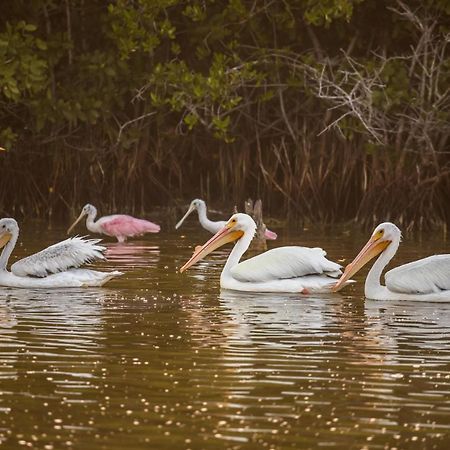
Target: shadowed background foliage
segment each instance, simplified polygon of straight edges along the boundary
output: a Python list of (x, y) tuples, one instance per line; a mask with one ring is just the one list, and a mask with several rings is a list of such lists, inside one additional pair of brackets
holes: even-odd
[(87, 201), (100, 205), (102, 213), (114, 211), (144, 213), (157, 206), (177, 205), (199, 195), (218, 204), (240, 204), (247, 196), (262, 197), (266, 211), (292, 219), (324, 223), (357, 219), (365, 226), (380, 220), (392, 220), (406, 227), (446, 226), (450, 221), (450, 147), (450, 3), (446, 0), (283, 0), (116, 0), (19, 0), (0, 3), (0, 145), (7, 150), (0, 153), (0, 208), (5, 215), (66, 216)]

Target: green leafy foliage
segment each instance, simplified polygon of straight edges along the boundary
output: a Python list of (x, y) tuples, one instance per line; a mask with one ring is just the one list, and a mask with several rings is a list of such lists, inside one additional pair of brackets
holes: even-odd
[(14, 25), (7, 23), (4, 32), (0, 34), (0, 92), (6, 102), (19, 102), (27, 97), (39, 94), (46, 89), (48, 78), (48, 64), (46, 58), (47, 45), (43, 40), (35, 36), (36, 26), (22, 21), (20, 21)]
[[(395, 6), (395, 0), (387, 0), (384, 6), (374, 0), (290, 0), (282, 2), (255, 2), (247, 0), (116, 0), (105, 4), (99, 0), (93, 0), (89, 5), (73, 0), (70, 18), (62, 4), (45, 0), (35, 0), (32, 10), (27, 10), (24, 3), (11, 10), (9, 16), (4, 16), (5, 29), (0, 34), (0, 94), (4, 99), (3, 119), (14, 135), (19, 135), (26, 119), (28, 131), (37, 135), (62, 132), (96, 125), (105, 139), (114, 141), (120, 128), (117, 124), (151, 109), (172, 115), (173, 120), (186, 126), (190, 132), (200, 129), (222, 140), (231, 141), (241, 134), (239, 118), (242, 111), (262, 103), (268, 109), (280, 107), (276, 86), (280, 84), (294, 94), (287, 99), (289, 105), (293, 97), (311, 102), (315, 96), (298, 64), (292, 64), (293, 59), (316, 68), (321, 64), (316, 51), (326, 51), (330, 57), (348, 46), (353, 36), (344, 30), (358, 28), (361, 38), (353, 43), (356, 52), (365, 52), (365, 39), (378, 39), (376, 27), (372, 26), (374, 13), (380, 21), (391, 15), (387, 6)], [(385, 66), (384, 75), (386, 89), (373, 94), (374, 104), (383, 103), (385, 109), (399, 107), (411, 97), (409, 76), (400, 61)], [(403, 24), (399, 21), (392, 30), (392, 35), (399, 36)], [(437, 2), (435, 6), (441, 15), (445, 10), (445, 3)], [(132, 127), (121, 131), (120, 139), (132, 131)], [(306, 28), (311, 25), (320, 30), (318, 34)], [(408, 41), (398, 45), (408, 48)], [(364, 62), (370, 67), (371, 57)]]
[[(222, 187), (239, 176), (252, 181), (249, 188), (265, 186), (287, 199), (288, 206), (297, 205), (296, 196), (302, 192), (300, 179), (315, 179), (310, 173), (299, 177), (299, 164), (317, 162), (326, 154), (322, 140), (331, 139), (333, 148), (345, 151), (350, 144), (359, 150), (363, 158), (376, 156), (384, 147), (367, 132), (366, 124), (354, 112), (341, 118), (338, 133), (329, 125), (339, 118), (340, 108), (318, 93), (318, 77), (326, 65), (344, 92), (350, 92), (358, 82), (348, 61), (353, 61), (364, 78), (377, 73), (380, 79), (367, 92), (358, 85), (353, 100), (363, 97), (369, 118), (386, 115), (386, 130), (376, 131), (385, 137), (385, 147), (391, 153), (402, 152), (403, 143), (408, 145), (408, 156), (388, 159), (411, 163), (413, 152), (423, 144), (444, 154), (449, 147), (445, 123), (449, 121), (448, 88), (450, 81), (450, 59), (447, 46), (435, 59), (435, 73), (424, 59), (411, 64), (411, 51), (421, 39), (419, 28), (398, 11), (405, 4), (434, 28), (432, 46), (449, 33), (450, 6), (446, 0), (400, 2), (396, 0), (294, 0), (272, 1), (236, 0), (72, 0), (63, 3), (52, 0), (16, 0), (3, 9), (0, 32), (0, 147), (8, 147), (8, 159), (27, 148), (55, 169), (49, 178), (63, 182), (61, 153), (64, 148), (73, 160), (74, 176), (84, 163), (92, 179), (101, 180), (94, 192), (99, 192), (120, 177), (143, 196), (139, 180), (148, 179), (161, 191), (172, 176), (178, 189), (202, 161), (203, 184), (207, 186), (218, 160), (226, 166), (221, 176)], [(406, 116), (426, 124), (425, 139), (414, 127), (394, 129)], [(234, 156), (233, 163), (223, 163), (224, 154)], [(420, 59), (425, 53), (424, 47), (414, 56)], [(41, 192), (49, 191), (43, 178)], [(272, 162), (274, 170), (266, 169), (267, 160)], [(322, 187), (310, 190), (316, 195)], [(427, 76), (434, 82), (423, 83)], [(432, 173), (429, 179), (440, 179)]]
[(348, 22), (349, 22), (352, 17), (355, 6), (363, 2), (365, 0), (307, 0), (306, 4), (305, 18), (308, 22), (317, 26), (327, 26), (337, 19), (343, 19)]
[(247, 83), (256, 83), (263, 79), (263, 75), (256, 71), (253, 63), (245, 63), (236, 65), (232, 58), (216, 52), (209, 70), (205, 74), (191, 70), (184, 61), (174, 61), (164, 64), (157, 64), (149, 80), (150, 92), (150, 97), (154, 107), (160, 107), (164, 105), (170, 110), (176, 112), (186, 112), (183, 120), (190, 130), (200, 124), (213, 131), (214, 136), (228, 140), (232, 139), (229, 135), (231, 120), (230, 113), (241, 105), (243, 98), (240, 93)]

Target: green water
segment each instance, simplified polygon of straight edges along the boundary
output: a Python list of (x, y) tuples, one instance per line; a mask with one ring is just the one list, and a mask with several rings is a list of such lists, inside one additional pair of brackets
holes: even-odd
[[(203, 243), (211, 236), (192, 225), (177, 232), (165, 232), (123, 245), (107, 242), (109, 261), (96, 267), (121, 270), (127, 274), (100, 289), (36, 291), (5, 289), (0, 290), (0, 447), (7, 449), (31, 448), (40, 449), (310, 449), (450, 449), (450, 304), (367, 301), (362, 297), (364, 269), (357, 278), (358, 284), (339, 295), (304, 297), (293, 295), (256, 295), (219, 291), (219, 275), (228, 250), (216, 252), (210, 260), (201, 263), (179, 276), (175, 270), (191, 256), (193, 244)], [(368, 236), (335, 231), (324, 233), (280, 229), (276, 245), (297, 244), (325, 247), (331, 259), (349, 261), (364, 243)], [(23, 231), (15, 255), (21, 257), (65, 237), (63, 227), (50, 230), (29, 225)], [(430, 241), (405, 237), (395, 264), (433, 253), (449, 251), (449, 244), (437, 235)]]

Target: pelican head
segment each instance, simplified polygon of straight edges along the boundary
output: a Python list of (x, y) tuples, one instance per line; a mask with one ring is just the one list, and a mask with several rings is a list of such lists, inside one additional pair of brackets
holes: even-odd
[(81, 221), (84, 216), (93, 216), (95, 217), (97, 213), (97, 209), (92, 205), (88, 203), (83, 207), (81, 212), (79, 216), (75, 221), (69, 228), (67, 231), (67, 234), (70, 234), (75, 226)]
[(203, 200), (199, 199), (196, 199), (192, 200), (186, 213), (182, 218), (175, 226), (177, 230), (182, 224), (187, 217), (195, 210), (199, 211), (203, 209), (206, 210), (206, 204)]
[(193, 255), (188, 262), (181, 267), (180, 272), (183, 272), (200, 260), (216, 249), (230, 242), (236, 241), (242, 238), (245, 234), (249, 234), (253, 237), (256, 230), (256, 224), (252, 218), (248, 215), (243, 213), (237, 213), (230, 218), (224, 227), (220, 230), (208, 241), (202, 246), (196, 247)]
[(14, 234), (18, 234), (19, 228), (18, 224), (16, 220), (12, 218), (4, 218), (0, 220), (0, 248), (2, 248), (10, 241)]
[(392, 242), (399, 243), (401, 238), (401, 231), (394, 223), (386, 222), (377, 226), (373, 232), (369, 240), (356, 257), (346, 268), (343, 274), (336, 284), (333, 289), (335, 291), (339, 290), (344, 284), (344, 283), (360, 270), (363, 266), (376, 256), (386, 250)]

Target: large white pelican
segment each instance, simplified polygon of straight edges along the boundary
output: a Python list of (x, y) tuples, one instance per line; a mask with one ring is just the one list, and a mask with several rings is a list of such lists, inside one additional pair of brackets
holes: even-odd
[(334, 290), (340, 289), (343, 284), (375, 256), (380, 255), (370, 270), (365, 283), (365, 296), (370, 299), (381, 300), (450, 301), (450, 254), (436, 255), (405, 264), (386, 272), (385, 277), (386, 286), (381, 285), (380, 280), (383, 269), (390, 261), (397, 252), (401, 239), (401, 230), (390, 221), (377, 226), (369, 240), (353, 261), (347, 266), (343, 275), (335, 286)]
[(23, 288), (62, 288), (96, 286), (101, 286), (111, 279), (123, 273), (117, 271), (105, 272), (77, 268), (82, 265), (104, 258), (105, 247), (96, 244), (101, 240), (89, 240), (77, 237), (71, 238), (53, 245), (35, 254), (31, 255), (12, 264), (10, 273), (7, 269), (8, 260), (16, 244), (19, 233), (19, 228), (15, 219), (3, 217), (0, 221), (0, 249), (4, 247), (0, 257), (0, 286)]
[(242, 291), (265, 292), (291, 292), (304, 294), (330, 292), (336, 282), (333, 277), (337, 278), (341, 273), (341, 265), (328, 260), (325, 256), (326, 252), (320, 248), (310, 248), (294, 246), (281, 247), (272, 249), (243, 262), (239, 262), (242, 256), (248, 248), (256, 230), (256, 225), (253, 219), (247, 214), (239, 213), (233, 215), (221, 230), (202, 246), (197, 247), (191, 259), (180, 268), (181, 273), (213, 251), (226, 243), (237, 241), (229, 256), (221, 275), (220, 282), (221, 288)]
[[(195, 210), (197, 210), (199, 221), (203, 228), (211, 233), (215, 234), (224, 227), (227, 222), (225, 221), (211, 221), (207, 216), (207, 207), (205, 201), (200, 199), (194, 199), (191, 203), (186, 213), (180, 220), (176, 225), (175, 228), (178, 229), (189, 215)], [(267, 240), (273, 240), (277, 239), (277, 234), (270, 230), (266, 229), (264, 235)]]

